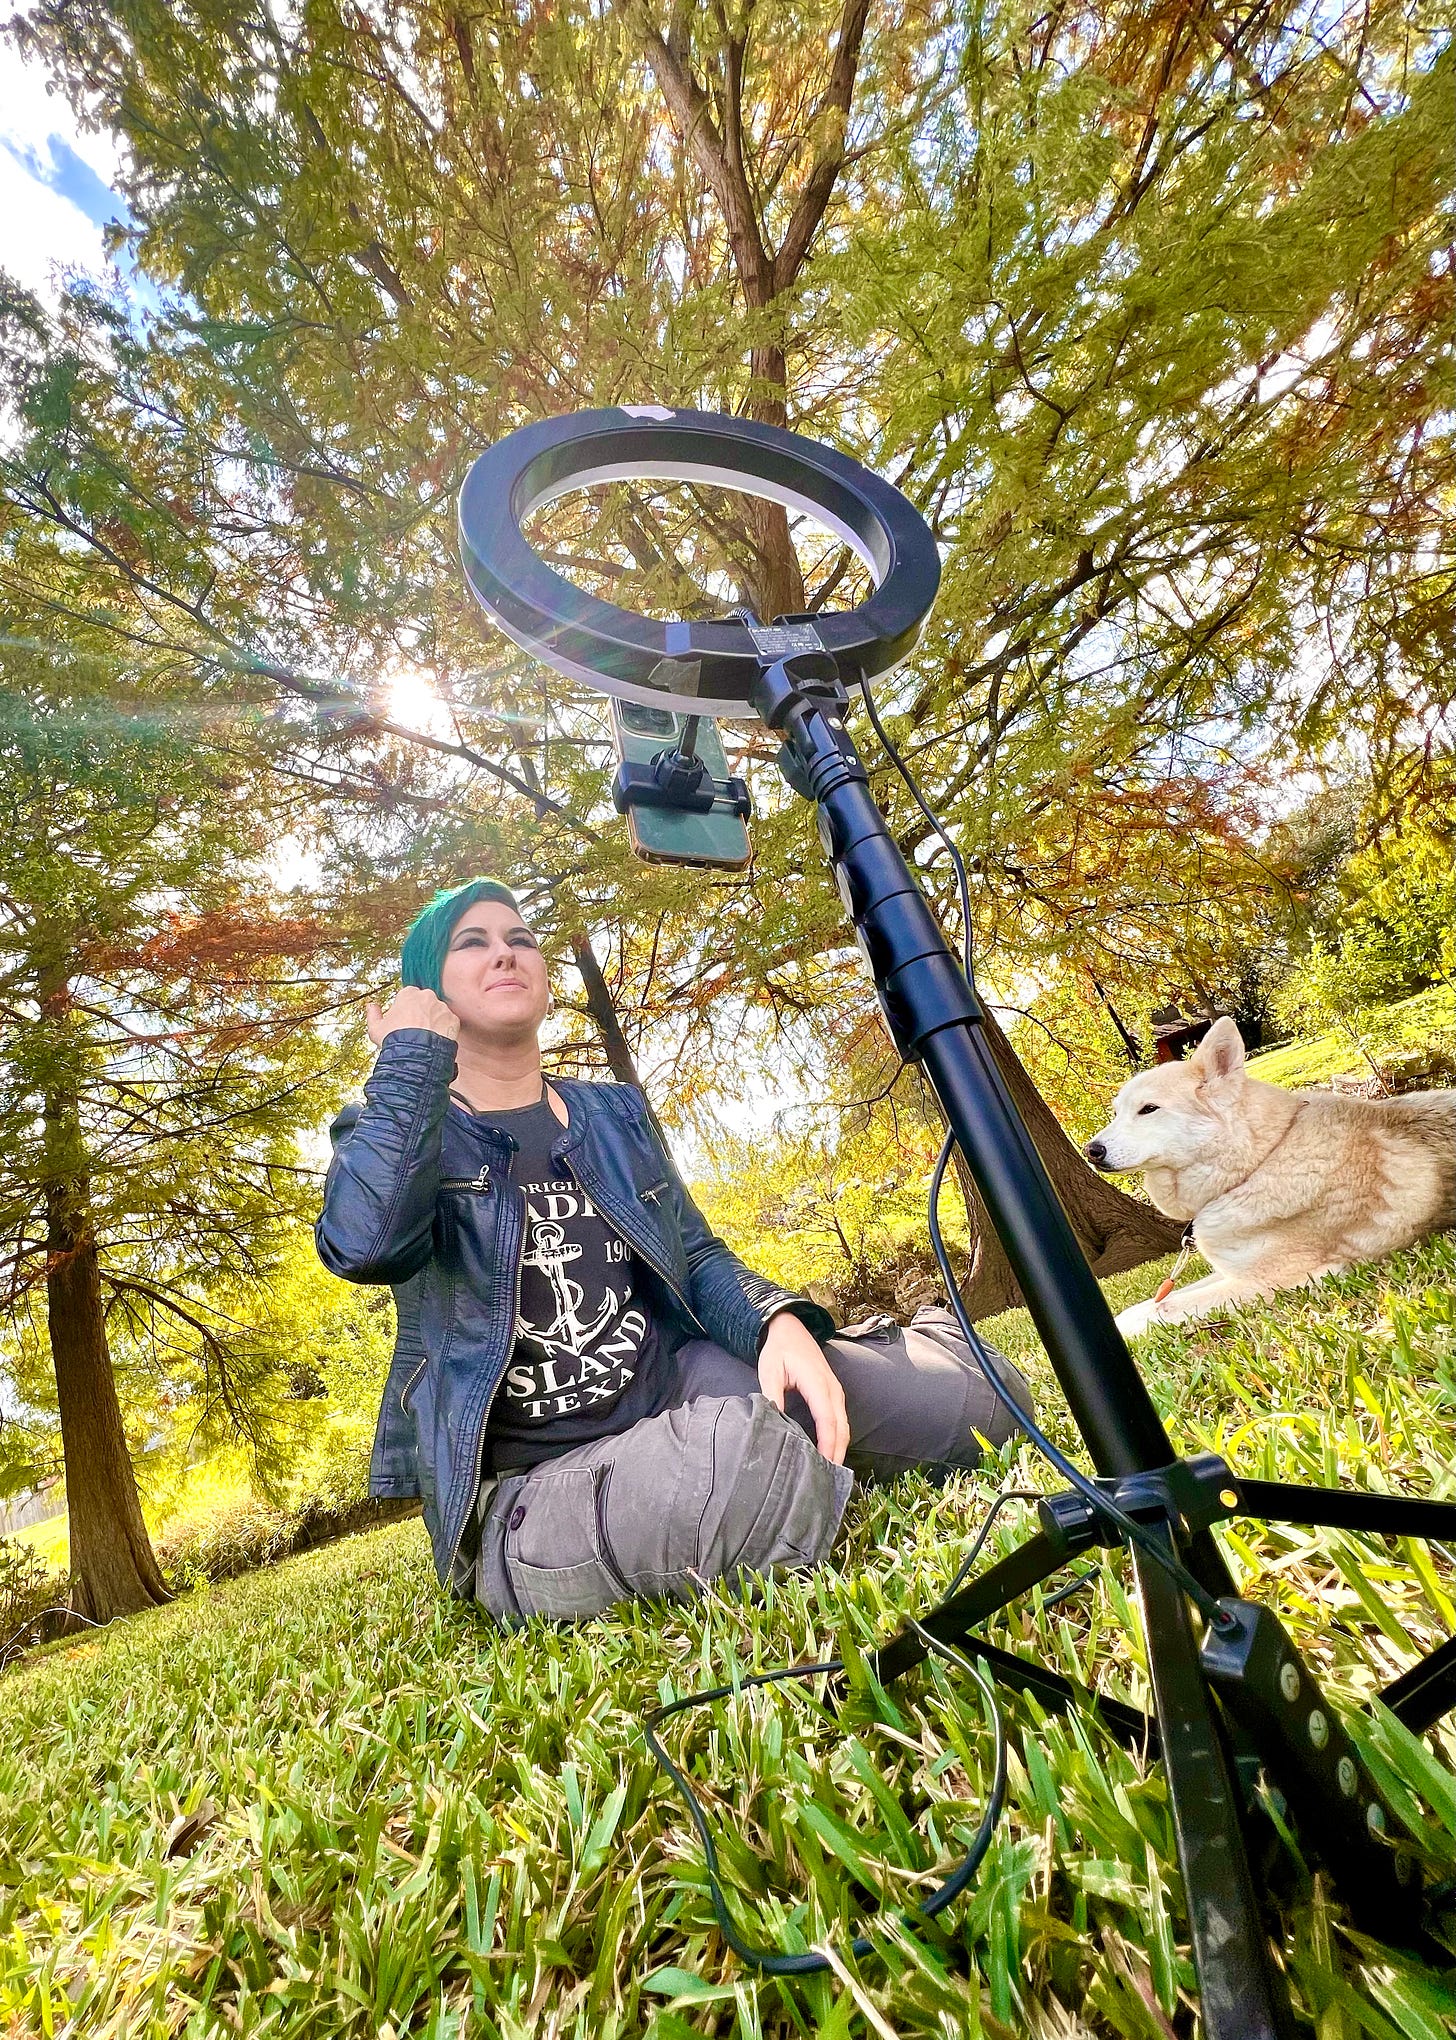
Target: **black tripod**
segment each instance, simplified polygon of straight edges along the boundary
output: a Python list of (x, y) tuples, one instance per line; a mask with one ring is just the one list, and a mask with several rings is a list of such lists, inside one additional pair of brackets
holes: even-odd
[[(1280, 2040), (1292, 2027), (1249, 1865), (1249, 1792), (1260, 1771), (1283, 1798), (1358, 1922), (1379, 1937), (1423, 1946), (1429, 1905), (1417, 1843), (1384, 1795), (1273, 1612), (1240, 1597), (1209, 1528), (1230, 1517), (1456, 1541), (1456, 1506), (1241, 1479), (1215, 1454), (1178, 1459), (991, 1055), (975, 993), (940, 931), (873, 797), (843, 717), (849, 698), (831, 659), (809, 654), (765, 668), (752, 695), (761, 718), (785, 740), (779, 763), (796, 791), (818, 803), (818, 830), (871, 969), (887, 1021), (902, 1056), (923, 1063), (1003, 1245), (1100, 1478), (1094, 1491), (1057, 1494), (1041, 1503), (1038, 1534), (921, 1619), (919, 1629), (982, 1660), (998, 1679), (1059, 1710), (1090, 1701), (1055, 1671), (987, 1643), (974, 1633), (994, 1614), (1092, 1547), (1129, 1543), (1142, 1605), (1157, 1725), (1114, 1701), (1090, 1702), (1114, 1736), (1160, 1754), (1166, 1770), (1208, 2040)], [(1418, 1733), (1456, 1703), (1456, 1639), (1452, 1639), (1380, 1695), (1406, 1726)], [(888, 1683), (924, 1660), (929, 1646), (910, 1628), (878, 1651), (878, 1677)], [(1201, 1633), (1185, 1583), (1201, 1590)]]
[[(939, 549), (923, 519), (898, 491), (838, 451), (764, 424), (648, 403), (524, 425), (474, 462), (460, 499), (461, 554), (472, 591), (505, 634), (562, 673), (624, 699), (692, 715), (758, 716), (784, 740), (779, 762), (795, 791), (817, 803), (819, 831), (901, 1055), (924, 1065), (1011, 1264), (1099, 1477), (1094, 1483), (1060, 1460), (1073, 1490), (1044, 1500), (1038, 1534), (877, 1653), (882, 1682), (922, 1661), (929, 1639), (978, 1658), (1001, 1680), (1055, 1709), (1090, 1704), (1113, 1734), (1163, 1756), (1209, 2040), (1273, 2040), (1290, 2032), (1291, 2011), (1263, 1924), (1249, 1861), (1251, 1790), (1262, 1772), (1323, 1858), (1353, 1916), (1378, 1937), (1421, 1945), (1432, 1906), (1416, 1841), (1389, 1804), (1273, 1613), (1239, 1597), (1210, 1529), (1231, 1516), (1456, 1542), (1456, 1507), (1243, 1480), (1215, 1455), (1178, 1459), (989, 1051), (980, 1006), (894, 842), (843, 722), (851, 683), (887, 672), (913, 648), (940, 581)], [(855, 610), (759, 623), (742, 611), (709, 621), (661, 623), (585, 594), (551, 570), (522, 535), (523, 520), (574, 488), (640, 475), (743, 488), (812, 515), (837, 534), (873, 576), (874, 594)], [(1083, 1549), (1127, 1545), (1142, 1599), (1156, 1720), (1081, 1692), (1050, 1669), (987, 1644), (975, 1631)], [(1381, 1695), (1411, 1731), (1426, 1729), (1456, 1702), (1456, 1639), (1450, 1640)], [(650, 774), (654, 800), (688, 781), (685, 758)]]

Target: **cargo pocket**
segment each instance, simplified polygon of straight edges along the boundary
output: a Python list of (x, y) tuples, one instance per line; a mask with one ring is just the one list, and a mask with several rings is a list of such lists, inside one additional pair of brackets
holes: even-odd
[(723, 1404), (715, 1438), (716, 1484), (722, 1503), (704, 1521), (699, 1563), (707, 1576), (732, 1577), (741, 1572), (766, 1572), (777, 1566), (815, 1566), (823, 1561), (833, 1541), (855, 1481), (851, 1469), (826, 1460), (800, 1430), (760, 1396), (745, 1402)]
[(855, 1476), (850, 1466), (827, 1461), (809, 1441), (792, 1434), (786, 1441), (769, 1502), (749, 1532), (733, 1570), (767, 1571), (774, 1566), (816, 1567), (827, 1558), (854, 1486)]
[(507, 1576), (521, 1614), (568, 1621), (593, 1616), (631, 1596), (607, 1546), (604, 1531), (602, 1484), (608, 1469), (587, 1467), (547, 1468), (533, 1474), (513, 1497), (505, 1522), (503, 1552)]

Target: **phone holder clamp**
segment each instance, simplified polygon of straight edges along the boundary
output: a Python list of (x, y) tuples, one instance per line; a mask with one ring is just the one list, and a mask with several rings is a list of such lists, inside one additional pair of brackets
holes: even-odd
[(733, 776), (722, 782), (713, 781), (703, 760), (674, 750), (663, 750), (648, 764), (624, 761), (618, 768), (610, 788), (614, 807), (623, 815), (635, 806), (691, 813), (704, 813), (727, 807), (746, 821), (752, 816), (751, 798), (744, 778)]

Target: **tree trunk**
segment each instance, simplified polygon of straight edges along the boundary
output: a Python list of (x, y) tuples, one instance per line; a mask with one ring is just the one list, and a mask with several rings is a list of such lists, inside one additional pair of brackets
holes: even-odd
[[(746, 304), (756, 316), (750, 355), (749, 418), (782, 428), (788, 421), (789, 377), (783, 340), (769, 321), (776, 305), (794, 283), (807, 259), (844, 165), (843, 134), (853, 97), (870, 0), (844, 0), (827, 78), (807, 129), (829, 114), (811, 171), (804, 181), (776, 252), (769, 243), (754, 186), (744, 167), (751, 144), (742, 119), (741, 83), (747, 45), (746, 27), (735, 37), (724, 15), (710, 90), (698, 81), (692, 66), (693, 20), (690, 10), (675, 11), (666, 38), (643, 0), (620, 0), (663, 94), (678, 134), (717, 199)], [(994, 1053), (1096, 1274), (1112, 1273), (1172, 1251), (1181, 1229), (1097, 1176), (1082, 1159), (1025, 1073), (1000, 1029), (988, 1015), (988, 1033)], [(755, 561), (748, 595), (761, 618), (804, 609), (803, 582), (784, 507), (755, 498), (745, 515)], [(966, 1298), (973, 1317), (989, 1315), (1022, 1299), (973, 1186), (967, 1184), (978, 1241)], [(1137, 1045), (1114, 1013), (1130, 1059)]]
[(90, 1227), (88, 1184), (74, 1179), (48, 1187), (47, 1298), (50, 1342), (57, 1386), (69, 1519), (73, 1610), (99, 1624), (170, 1600), (144, 1522), (122, 1420), (105, 1330), (96, 1243)]
[(755, 498), (745, 499), (744, 518), (753, 550), (753, 565), (745, 568), (741, 583), (745, 600), (762, 622), (768, 623), (778, 616), (803, 614), (806, 600), (800, 565), (789, 528), (787, 512), (782, 505)]
[(612, 1074), (617, 1081), (641, 1089), (641, 1081), (602, 971), (585, 932), (574, 931), (571, 936), (573, 958), (583, 985), (587, 1008), (600, 1036)]
[[(747, 13), (735, 24), (719, 12), (715, 42), (707, 19), (696, 22), (691, 10), (674, 8), (665, 37), (656, 10), (639, 0), (617, 2), (653, 72), (681, 141), (718, 203), (740, 287), (758, 330), (750, 345), (748, 418), (782, 428), (787, 424), (788, 372), (782, 333), (770, 319), (776, 301), (790, 291), (811, 253), (815, 236), (844, 165), (843, 136), (855, 84), (870, 0), (845, 0), (822, 94), (805, 113), (805, 135), (820, 135), (813, 164), (795, 200), (777, 251), (771, 246), (749, 163), (754, 143), (743, 121), (742, 85), (748, 46)], [(743, 514), (754, 562), (739, 578), (743, 596), (763, 621), (804, 611), (804, 585), (784, 506), (753, 497)], [(705, 67), (706, 87), (694, 69), (693, 42)]]
[[(1177, 1250), (1184, 1230), (1180, 1224), (1124, 1192), (1092, 1169), (1083, 1159), (1032, 1082), (995, 1018), (986, 1012), (987, 1039), (1016, 1106), (1029, 1131), (1094, 1273), (1102, 1277), (1138, 1266)], [(973, 1257), (962, 1296), (972, 1320), (987, 1318), (1024, 1302), (1015, 1277), (978, 1194), (972, 1188)]]
[(1124, 1021), (1107, 992), (1095, 975), (1089, 971), (1088, 975), (1093, 988), (1113, 1023), (1122, 1043), (1131, 1070), (1136, 1074), (1143, 1067), (1144, 1059), (1141, 1045)]
[(588, 1010), (601, 1038), (613, 1076), (620, 1082), (631, 1085), (641, 1093), (649, 1119), (666, 1147), (666, 1136), (643, 1086), (605, 979), (588, 937), (578, 930), (571, 935), (574, 961), (583, 984)]
[[(801, 569), (784, 506), (763, 498), (751, 497), (744, 500), (744, 514), (754, 558), (753, 582), (744, 593), (764, 623), (779, 615), (803, 613), (806, 599)], [(766, 344), (752, 349), (750, 368), (752, 394), (747, 408), (750, 418), (782, 428), (787, 426), (787, 365), (782, 347)], [(750, 302), (760, 302), (750, 291)], [(761, 300), (766, 310), (771, 298)]]

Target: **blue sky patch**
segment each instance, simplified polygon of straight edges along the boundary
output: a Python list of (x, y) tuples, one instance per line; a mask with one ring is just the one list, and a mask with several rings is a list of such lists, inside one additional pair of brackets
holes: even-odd
[(130, 223), (130, 213), (125, 203), (101, 178), (58, 134), (53, 133), (46, 138), (50, 161), (45, 162), (34, 148), (17, 145), (6, 137), (0, 137), (0, 143), (29, 174), (72, 204), (93, 224), (103, 227), (112, 222)]

